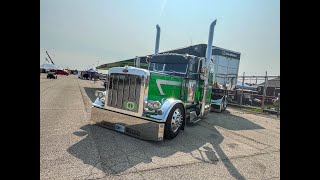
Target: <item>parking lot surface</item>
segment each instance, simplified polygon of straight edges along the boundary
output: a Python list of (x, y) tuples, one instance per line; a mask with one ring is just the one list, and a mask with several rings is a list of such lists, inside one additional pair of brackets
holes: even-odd
[(107, 129), (95, 125), (90, 122), (91, 103), (94, 99), (94, 90), (103, 89), (100, 81), (96, 82), (78, 79), (75, 75), (65, 76), (58, 75), (58, 79), (46, 79), (46, 74), (42, 74), (40, 78), (40, 173), (41, 179), (170, 179), (280, 179), (280, 119), (272, 115), (264, 116), (252, 114), (229, 107), (225, 112), (219, 113), (212, 112), (201, 121), (194, 125), (190, 125), (174, 139), (161, 142), (151, 142), (138, 139)]

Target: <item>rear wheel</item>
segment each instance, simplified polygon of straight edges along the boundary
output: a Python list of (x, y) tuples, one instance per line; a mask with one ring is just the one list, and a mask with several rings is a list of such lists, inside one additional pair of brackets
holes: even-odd
[(221, 101), (223, 102), (222, 105), (222, 111), (225, 111), (227, 107), (227, 101), (225, 100)]
[(220, 114), (223, 110), (223, 102), (222, 102), (219, 107), (218, 111)]
[(216, 112), (221, 113), (224, 109), (223, 110), (224, 106), (224, 101), (222, 98), (222, 100), (219, 107), (216, 111)]
[(165, 132), (164, 134), (165, 138), (170, 139), (174, 138), (175, 137), (179, 134), (183, 121), (184, 117), (184, 109), (182, 105), (180, 104), (176, 104), (171, 110), (168, 116), (166, 121)]

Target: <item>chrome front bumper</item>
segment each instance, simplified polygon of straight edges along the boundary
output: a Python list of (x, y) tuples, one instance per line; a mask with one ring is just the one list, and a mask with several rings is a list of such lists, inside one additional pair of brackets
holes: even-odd
[(144, 140), (159, 141), (163, 140), (165, 123), (159, 123), (132, 116), (112, 111), (105, 109), (92, 106), (91, 121), (95, 122), (97, 125), (113, 130)]

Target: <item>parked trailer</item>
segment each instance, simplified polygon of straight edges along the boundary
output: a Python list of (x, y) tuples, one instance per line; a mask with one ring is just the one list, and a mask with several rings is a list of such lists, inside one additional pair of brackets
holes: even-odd
[(238, 52), (233, 51), (217, 47), (214, 47), (212, 53), (213, 64), (214, 68), (213, 73), (213, 79), (212, 98), (212, 102), (211, 107), (212, 111), (222, 112), (223, 111), (227, 108), (227, 104), (228, 94), (229, 91), (233, 91), (236, 87), (239, 68), (240, 60), (240, 53)]
[[(216, 21), (211, 23), (209, 33), (207, 51), (205, 58), (186, 54), (168, 53), (158, 54), (160, 39), (160, 28), (157, 24), (157, 32), (155, 53), (147, 61), (149, 65), (148, 69), (144, 69), (135, 67), (114, 67), (108, 70), (108, 83), (105, 91), (96, 91), (95, 95), (97, 98), (93, 104), (91, 114), (91, 120), (101, 126), (139, 138), (146, 140), (161, 141), (165, 138), (170, 139), (175, 137), (179, 134), (180, 130), (184, 130), (186, 123), (196, 123), (205, 115), (210, 112), (213, 70), (213, 62), (211, 59), (213, 33)], [(139, 64), (139, 57), (135, 64)]]

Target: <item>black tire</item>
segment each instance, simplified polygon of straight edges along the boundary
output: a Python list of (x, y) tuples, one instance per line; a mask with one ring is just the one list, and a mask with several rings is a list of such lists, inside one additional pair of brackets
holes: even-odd
[[(164, 136), (167, 139), (172, 139), (176, 137), (179, 133), (182, 125), (184, 123), (185, 115), (184, 109), (182, 105), (181, 104), (177, 104), (175, 105), (174, 105), (169, 114), (166, 121)], [(180, 113), (181, 113), (179, 117), (181, 124), (175, 131), (171, 128), (174, 128), (172, 123), (172, 119), (176, 119), (174, 117), (174, 112), (175, 114), (176, 110), (180, 111)]]
[(223, 102), (222, 105), (223, 103), (222, 111), (225, 111), (227, 107), (228, 106), (223, 104), (225, 104), (225, 100), (221, 101)]
[(219, 109), (215, 110), (215, 112), (221, 113), (223, 110), (223, 104), (224, 100), (222, 100), (221, 105), (220, 103)]
[(222, 104), (221, 104), (219, 110), (218, 108), (217, 112), (220, 113), (224, 110), (222, 110), (223, 108), (222, 109)]

